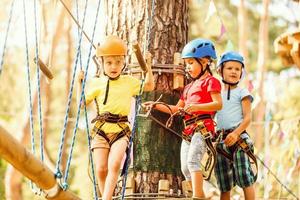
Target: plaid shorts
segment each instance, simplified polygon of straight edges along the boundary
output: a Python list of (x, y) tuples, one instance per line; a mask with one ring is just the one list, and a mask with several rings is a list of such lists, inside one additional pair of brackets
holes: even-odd
[[(255, 181), (254, 173), (251, 167), (249, 158), (245, 152), (239, 147), (234, 151), (229, 148), (221, 141), (217, 146), (217, 148), (221, 148), (228, 153), (233, 156), (233, 162), (221, 154), (217, 153), (217, 161), (215, 167), (215, 174), (217, 181), (218, 186), (221, 192), (225, 192), (229, 191), (236, 185), (242, 188), (250, 187)], [(242, 133), (240, 137), (248, 144), (253, 152), (253, 143), (252, 141), (247, 133)]]

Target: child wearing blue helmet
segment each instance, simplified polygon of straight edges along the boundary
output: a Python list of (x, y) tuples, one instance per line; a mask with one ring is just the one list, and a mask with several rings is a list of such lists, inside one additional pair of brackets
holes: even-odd
[(245, 199), (250, 200), (255, 199), (255, 193), (253, 185), (256, 180), (256, 177), (253, 172), (248, 154), (241, 145), (241, 141), (249, 147), (248, 150), (253, 153), (253, 143), (246, 131), (246, 129), (249, 125), (251, 121), (251, 103), (254, 99), (247, 89), (241, 88), (237, 85), (242, 78), (244, 71), (244, 58), (238, 53), (230, 50), (222, 55), (218, 65), (218, 71), (221, 76), (225, 87), (224, 87), (222, 92), (223, 104), (222, 110), (218, 111), (216, 115), (217, 123), (217, 133), (222, 135), (221, 141), (216, 145), (217, 155), (217, 162), (215, 166), (215, 175), (217, 179), (218, 186), (221, 192), (220, 200), (230, 200), (230, 190), (236, 185), (240, 186), (243, 190)]
[[(214, 133), (214, 123), (212, 119), (214, 116), (216, 111), (222, 109), (221, 88), (221, 84), (218, 79), (212, 76), (210, 68), (212, 61), (217, 58), (215, 49), (213, 44), (210, 40), (204, 39), (195, 39), (186, 44), (182, 52), (182, 57), (185, 61), (187, 75), (193, 80), (184, 89), (182, 94), (177, 104), (169, 106), (173, 113), (183, 109), (185, 114), (184, 116), (185, 128), (182, 133), (184, 139), (183, 140), (181, 146), (181, 170), (187, 181), (191, 183), (194, 199), (206, 198), (203, 189), (203, 173), (201, 165), (201, 160), (209, 147), (211, 143), (210, 138)], [(163, 112), (169, 113), (171, 111), (161, 104), (154, 104), (154, 108)], [(152, 107), (153, 102), (145, 102), (144, 106)]]

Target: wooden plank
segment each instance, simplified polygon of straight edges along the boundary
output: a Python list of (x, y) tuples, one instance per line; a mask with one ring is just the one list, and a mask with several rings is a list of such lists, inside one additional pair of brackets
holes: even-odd
[(79, 200), (79, 198), (70, 192), (61, 190), (61, 189), (57, 184), (54, 174), (46, 165), (32, 155), (28, 150), (23, 147), (21, 143), (20, 143), (0, 125), (0, 156), (8, 162), (25, 176), (34, 182), (40, 189), (46, 190), (50, 192), (46, 199), (59, 200), (63, 199), (68, 200)]

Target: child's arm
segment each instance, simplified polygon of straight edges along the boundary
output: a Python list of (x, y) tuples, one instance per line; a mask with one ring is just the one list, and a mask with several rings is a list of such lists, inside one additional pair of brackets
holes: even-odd
[(151, 66), (147, 65), (148, 70), (145, 77), (144, 87), (144, 91), (153, 91), (155, 86), (154, 81), (152, 70)]
[[(77, 77), (78, 81), (77, 95), (76, 99), (77, 97), (77, 102), (79, 103), (81, 97), (82, 89), (82, 82), (84, 78), (84, 71), (81, 70), (78, 75), (78, 79)], [(86, 101), (86, 105), (89, 105), (87, 104), (91, 103), (92, 100), (88, 101)], [(81, 106), (82, 109), (84, 105), (82, 100), (80, 107)]]
[[(171, 114), (176, 112), (180, 109), (178, 108), (183, 108), (184, 106), (184, 101), (183, 101), (180, 99), (176, 105), (168, 105), (170, 108), (169, 110), (165, 105), (159, 104), (154, 105), (153, 109), (154, 109), (158, 110), (162, 112)], [(154, 102), (153, 101), (150, 101), (143, 103), (143, 107), (145, 107), (148, 111), (152, 107)], [(170, 113), (170, 109), (172, 110), (172, 113)]]
[(186, 104), (184, 108), (186, 112), (206, 111), (214, 111), (221, 110), (222, 108), (222, 98), (219, 92), (211, 92), (212, 102), (208, 103), (199, 104), (199, 103)]
[(251, 102), (249, 98), (249, 96), (243, 98), (241, 104), (242, 102), (242, 105), (243, 119), (239, 126), (231, 133), (228, 135), (224, 141), (224, 142), (227, 146), (231, 146), (237, 142), (241, 133), (246, 130), (246, 128), (250, 125), (251, 119)]

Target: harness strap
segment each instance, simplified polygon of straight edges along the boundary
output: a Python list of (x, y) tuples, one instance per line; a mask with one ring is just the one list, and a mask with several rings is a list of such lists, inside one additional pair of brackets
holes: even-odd
[(207, 114), (202, 114), (204, 115), (198, 115), (187, 120), (184, 120), (185, 126), (188, 126), (192, 124), (197, 123), (197, 121), (207, 119), (211, 119), (211, 115)]
[(203, 175), (204, 180), (209, 180), (211, 176), (213, 170), (216, 163), (216, 153), (217, 153), (212, 143), (212, 138), (211, 134), (207, 129), (203, 121), (204, 120), (199, 120), (196, 122), (198, 126), (197, 126), (196, 130), (200, 132), (202, 135), (204, 139), (207, 146), (207, 152), (209, 157), (208, 158), (205, 164), (204, 169), (204, 170), (209, 173)]
[[(252, 161), (252, 163), (254, 163), (256, 168), (256, 172), (257, 172), (258, 172), (258, 168), (257, 161), (256, 157), (247, 143), (241, 138), (233, 145), (234, 146), (229, 147), (232, 151), (233, 152), (232, 155), (227, 152), (222, 148), (216, 148), (216, 151), (232, 162), (233, 162), (233, 155), (237, 150), (239, 146), (248, 156)], [(235, 129), (230, 129), (228, 130), (223, 131), (224, 133), (223, 138), (227, 138), (225, 137)], [(255, 181), (257, 178), (258, 173), (255, 174), (254, 177)], [(244, 132), (246, 133), (245, 130)]]
[(121, 123), (128, 122), (128, 118), (129, 117), (116, 114), (113, 114), (109, 112), (104, 112), (106, 113), (98, 114), (91, 122), (91, 123), (95, 123), (97, 121), (101, 121), (111, 123)]
[(111, 140), (109, 139), (105, 133), (105, 132), (100, 129), (97, 129), (99, 130), (95, 133), (102, 137), (107, 141), (110, 146), (110, 148), (113, 144), (115, 142), (119, 139), (125, 136), (128, 136), (128, 134), (130, 131), (129, 127), (128, 126), (126, 127), (121, 131), (118, 134), (117, 132), (117, 136)]

